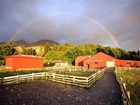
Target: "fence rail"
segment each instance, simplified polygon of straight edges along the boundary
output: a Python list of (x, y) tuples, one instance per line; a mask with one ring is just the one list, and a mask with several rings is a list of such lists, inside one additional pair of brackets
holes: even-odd
[(126, 105), (132, 105), (130, 98), (130, 92), (128, 90), (127, 92), (126, 83), (123, 83), (122, 78), (118, 76), (120, 75), (117, 74), (117, 69), (119, 68), (115, 68), (115, 74), (118, 81), (120, 85), (122, 93), (123, 104)]
[(85, 87), (89, 88), (96, 80), (102, 76), (105, 70), (105, 69), (98, 71), (90, 76), (88, 77), (84, 76), (80, 76), (68, 75), (58, 74), (54, 72), (50, 71), (51, 72), (43, 72), (37, 73), (27, 74), (14, 76), (6, 77), (0, 79), (1, 80), (0, 83), (1, 85), (14, 84), (20, 83), (22, 82), (26, 82), (31, 80), (32, 81), (38, 79), (45, 79), (53, 81), (62, 83), (66, 84), (77, 85), (75, 86)]
[(116, 69), (121, 70), (140, 70), (140, 66), (139, 68), (133, 67), (116, 67)]

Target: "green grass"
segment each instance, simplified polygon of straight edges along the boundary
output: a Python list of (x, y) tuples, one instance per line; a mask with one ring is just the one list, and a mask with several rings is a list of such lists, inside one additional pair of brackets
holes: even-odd
[(17, 71), (10, 71), (4, 70), (6, 71), (0, 71), (0, 77), (4, 77), (13, 76), (25, 74), (35, 73), (42, 72), (48, 72), (45, 70), (31, 70)]
[[(28, 74), (42, 72), (46, 72), (49, 70), (29, 70), (15, 71), (3, 70), (1, 71), (0, 69), (0, 77), (17, 76), (16, 75)], [(85, 76), (86, 77), (90, 76), (94, 73), (97, 71), (90, 71), (86, 70), (86, 71), (81, 70), (75, 71), (70, 71), (62, 70), (64, 71), (58, 70), (50, 70), (53, 71), (55, 73), (59, 74), (68, 75), (81, 76)]]
[(125, 81), (127, 88), (128, 92), (129, 90), (131, 94), (131, 100), (133, 105), (140, 105), (140, 69), (138, 70), (118, 70), (118, 74), (121, 78), (122, 77), (124, 83)]
[(67, 75), (81, 76), (89, 77), (90, 76), (97, 71), (57, 71), (54, 73)]

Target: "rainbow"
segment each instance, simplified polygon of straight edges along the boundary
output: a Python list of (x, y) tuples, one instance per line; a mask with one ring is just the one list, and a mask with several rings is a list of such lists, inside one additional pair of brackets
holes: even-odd
[[(116, 46), (120, 48), (120, 46), (116, 39), (111, 32), (106, 29), (108, 28), (106, 28), (101, 24), (94, 19), (87, 16), (75, 13), (71, 12), (62, 12), (65, 14), (75, 15), (88, 20), (89, 21), (90, 21), (95, 24), (97, 25), (103, 30), (107, 33), (112, 40)], [(32, 19), (26, 23), (14, 33), (10, 39), (10, 40), (14, 40), (14, 38), (18, 35), (23, 31), (24, 31), (24, 29), (32, 24), (43, 17), (46, 17), (46, 15), (42, 16), (39, 16)], [(50, 15), (59, 14), (61, 13), (51, 13), (53, 14), (48, 14)]]

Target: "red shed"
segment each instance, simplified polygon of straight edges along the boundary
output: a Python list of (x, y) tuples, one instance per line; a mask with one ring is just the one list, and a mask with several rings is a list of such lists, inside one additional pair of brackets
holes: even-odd
[(6, 66), (11, 67), (11, 69), (15, 71), (15, 70), (19, 69), (30, 68), (42, 68), (43, 66), (43, 58), (41, 57), (30, 55), (13, 55), (11, 56), (7, 56), (6, 59)]
[(75, 66), (83, 66), (83, 61), (89, 58), (91, 56), (81, 56), (77, 57), (77, 59), (75, 61)]

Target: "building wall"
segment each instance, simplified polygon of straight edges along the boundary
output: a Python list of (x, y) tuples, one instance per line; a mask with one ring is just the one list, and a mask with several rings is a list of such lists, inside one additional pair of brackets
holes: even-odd
[(84, 61), (83, 60), (83, 65), (84, 67), (95, 68), (102, 68), (106, 67), (106, 63), (107, 61), (111, 61), (115, 62), (116, 60), (116, 58), (114, 58), (108, 55), (101, 52), (99, 53), (98, 53), (95, 55), (94, 55), (88, 59)]
[(84, 61), (90, 57), (88, 56), (79, 56), (81, 57), (77, 57), (77, 59), (75, 61), (75, 66), (83, 66), (83, 61)]
[(80, 62), (76, 62), (78, 63), (84, 67), (91, 68), (102, 68), (106, 67), (106, 62), (109, 62), (107, 61), (111, 62), (115, 62), (115, 66), (120, 67), (140, 67), (140, 61), (125, 60), (120, 60), (110, 56), (101, 52), (99, 53), (98, 53), (94, 55), (89, 58), (86, 59), (82, 61), (81, 59)]
[(83, 61), (83, 67), (85, 67), (90, 68), (90, 64), (92, 61), (92, 59), (88, 58), (90, 59), (85, 59), (87, 60)]
[(14, 71), (18, 69), (29, 68), (42, 68), (43, 66), (43, 58), (33, 57), (34, 58), (28, 57), (7, 57), (6, 60), (6, 66), (8, 66), (12, 67), (12, 71), (13, 69)]
[(13, 61), (13, 70), (19, 69), (22, 68), (42, 68), (43, 66), (43, 59), (39, 58), (14, 58)]
[(106, 62), (102, 61), (96, 61), (91, 63), (90, 64), (90, 68), (94, 68), (101, 69), (105, 67), (106, 66)]
[(140, 61), (136, 61), (128, 60), (117, 60), (116, 66), (119, 67), (140, 67)]
[(12, 67), (13, 62), (13, 58), (6, 58), (6, 62), (5, 66), (10, 67)]

